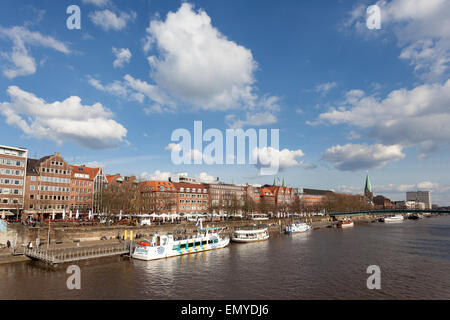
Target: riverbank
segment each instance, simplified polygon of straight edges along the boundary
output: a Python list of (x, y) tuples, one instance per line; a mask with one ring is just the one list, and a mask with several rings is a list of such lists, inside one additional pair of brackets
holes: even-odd
[[(74, 249), (82, 247), (95, 247), (108, 246), (112, 244), (117, 243), (125, 237), (125, 231), (129, 235), (132, 230), (134, 239), (149, 238), (152, 234), (157, 233), (190, 234), (195, 232), (198, 227), (192, 222), (183, 222), (178, 223), (153, 224), (149, 226), (135, 226), (117, 225), (107, 226), (99, 225), (74, 227), (64, 223), (55, 223), (51, 225), (50, 236), (49, 250), (70, 249)], [(47, 245), (48, 228), (44, 226), (31, 227), (19, 225), (12, 225), (8, 231), (9, 242), (17, 241), (18, 245), (17, 244), (14, 256), (11, 249), (0, 249), (0, 264), (12, 263), (29, 261), (30, 259), (22, 255), (17, 254), (23, 253), (26, 246), (30, 241), (35, 244), (38, 237), (42, 247), (46, 249)], [(230, 235), (234, 228), (239, 226), (251, 224), (264, 224), (268, 225), (270, 234), (275, 234), (284, 229), (285, 225), (297, 221), (307, 222), (311, 224), (313, 229), (325, 228), (331, 226), (331, 222), (326, 217), (318, 217), (297, 219), (285, 218), (279, 219), (277, 218), (264, 221), (242, 220), (211, 221), (202, 223), (204, 227), (208, 226), (212, 226), (224, 228), (224, 233)], [(369, 216), (359, 216), (354, 218), (355, 224), (370, 222), (374, 218)]]

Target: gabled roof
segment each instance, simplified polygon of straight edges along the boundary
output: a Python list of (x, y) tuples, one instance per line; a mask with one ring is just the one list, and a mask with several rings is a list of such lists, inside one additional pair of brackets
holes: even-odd
[(107, 182), (109, 183), (113, 183), (117, 181), (117, 179), (121, 178), (120, 177), (120, 174), (117, 174), (113, 175), (106, 175)]
[(76, 177), (75, 175), (76, 173), (83, 174), (87, 174), (89, 175), (89, 179), (92, 180), (94, 179), (99, 169), (100, 168), (91, 168), (83, 166), (72, 165), (72, 169), (71, 178), (74, 179), (80, 179), (80, 177)]
[(208, 187), (204, 184), (195, 183), (176, 182), (173, 182), (173, 184), (178, 191), (182, 188), (187, 189), (185, 188), (196, 189), (202, 189), (202, 190), (207, 188)]
[(174, 184), (174, 183), (167, 181), (143, 181), (138, 184), (140, 188), (153, 188), (150, 190), (159, 191), (160, 191), (160, 187), (164, 187), (164, 191), (172, 192), (176, 192), (178, 190), (177, 189)]
[(37, 169), (39, 166), (40, 161), (38, 159), (28, 158), (27, 161), (27, 168), (26, 175), (35, 175), (35, 176), (39, 175), (39, 173)]

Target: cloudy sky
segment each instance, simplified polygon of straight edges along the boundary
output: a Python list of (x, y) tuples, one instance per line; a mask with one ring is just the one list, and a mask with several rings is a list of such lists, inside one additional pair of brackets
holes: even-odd
[[(257, 165), (208, 164), (176, 165), (171, 162), (171, 151), (178, 147), (170, 138), (174, 129), (183, 128), (193, 132), (194, 121), (202, 120), (204, 130), (214, 128), (223, 131), (230, 128), (280, 129), (280, 150), (261, 149), (261, 158), (279, 155), (281, 171), (277, 174), (292, 186), (329, 189), (362, 194), (366, 171), (370, 174), (375, 194), (383, 194), (394, 200), (404, 200), (406, 191), (419, 189), (432, 190), (433, 203), (450, 206), (450, 71), (450, 2), (445, 0), (331, 1), (239, 1), (208, 0), (200, 1), (137, 0), (42, 0), (1, 0), (0, 7), (0, 144), (27, 147), (31, 157), (40, 157), (58, 151), (70, 162), (104, 166), (108, 173), (134, 174), (149, 179), (166, 179), (173, 172), (183, 172), (208, 180), (218, 176), (224, 181), (240, 183), (272, 183), (274, 176), (259, 176)], [(381, 29), (368, 29), (366, 25), (366, 8), (376, 3), (381, 10)], [(68, 7), (74, 4), (81, 8), (81, 29), (69, 30), (66, 25)], [(192, 158), (203, 157), (202, 150), (193, 150)]]

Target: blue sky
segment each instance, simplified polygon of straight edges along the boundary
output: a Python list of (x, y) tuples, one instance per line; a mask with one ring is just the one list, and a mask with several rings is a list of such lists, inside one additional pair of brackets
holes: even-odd
[[(362, 193), (366, 171), (370, 174), (375, 194), (383, 194), (395, 200), (405, 200), (405, 191), (419, 189), (432, 190), (432, 201), (441, 205), (450, 205), (449, 159), (450, 82), (449, 77), (450, 45), (450, 3), (438, 0), (413, 2), (404, 0), (378, 1), (222, 1), (151, 1), (141, 0), (17, 1), (3, 0), (0, 5), (0, 113), (2, 144), (27, 147), (31, 157), (40, 157), (58, 151), (70, 162), (103, 165), (108, 173), (134, 174), (148, 179), (166, 178), (170, 173), (183, 172), (208, 179), (219, 176), (223, 181), (261, 184), (273, 182), (273, 176), (260, 176), (254, 165), (173, 165), (168, 147), (172, 131), (181, 127), (192, 131), (194, 120), (202, 120), (204, 129), (251, 128), (280, 129), (280, 146), (283, 165), (279, 174), (291, 186), (332, 189), (337, 191)], [(381, 29), (367, 29), (365, 8), (376, 3), (381, 11)], [(81, 30), (70, 30), (66, 27), (67, 7), (74, 4), (81, 8)]]

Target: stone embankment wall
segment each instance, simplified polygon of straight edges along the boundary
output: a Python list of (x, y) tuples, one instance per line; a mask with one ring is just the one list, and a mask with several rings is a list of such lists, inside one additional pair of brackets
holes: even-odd
[[(154, 223), (150, 226), (127, 226), (123, 225), (105, 226), (81, 226), (75, 227), (67, 226), (63, 226), (59, 223), (52, 224), (50, 230), (50, 239), (51, 243), (60, 242), (88, 241), (99, 240), (103, 237), (109, 238), (116, 238), (119, 234), (122, 238), (126, 229), (128, 231), (133, 230), (133, 239), (138, 235), (142, 237), (148, 237), (152, 234), (157, 232), (162, 234), (167, 233), (192, 233), (199, 227), (192, 223), (181, 222), (173, 224), (172, 223), (160, 224)], [(5, 245), (8, 239), (11, 243), (15, 240), (19, 246), (35, 240), (39, 237), (42, 243), (46, 243), (48, 235), (48, 227), (29, 227), (16, 224), (8, 224), (8, 231), (0, 231), (0, 245)], [(225, 233), (231, 233), (234, 227), (239, 226), (253, 224), (259, 224), (259, 221), (245, 220), (229, 220), (227, 221), (204, 222), (203, 227), (209, 226), (226, 227)], [(278, 223), (281, 220), (281, 228), (293, 221), (305, 221), (302, 219), (271, 219), (267, 221), (261, 221), (262, 224), (267, 224), (271, 232), (279, 231), (280, 227)], [(313, 217), (313, 228), (329, 226), (329, 222), (326, 218), (320, 217)], [(367, 216), (360, 216), (352, 218), (357, 222), (369, 220)]]

